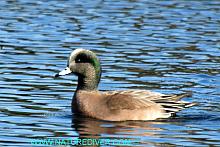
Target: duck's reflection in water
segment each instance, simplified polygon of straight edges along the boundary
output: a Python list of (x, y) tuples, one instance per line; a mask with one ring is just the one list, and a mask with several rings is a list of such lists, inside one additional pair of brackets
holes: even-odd
[(160, 124), (164, 124), (167, 122), (157, 121), (132, 121), (116, 122), (104, 121), (90, 118), (82, 116), (77, 115), (73, 115), (72, 122), (72, 127), (78, 134), (77, 138), (82, 139), (128, 139), (132, 140), (137, 144), (142, 144), (142, 143), (146, 144), (146, 142), (142, 142), (141, 140), (143, 140), (140, 138), (149, 137), (159, 137), (160, 133), (158, 132), (164, 131), (160, 128), (156, 126)]

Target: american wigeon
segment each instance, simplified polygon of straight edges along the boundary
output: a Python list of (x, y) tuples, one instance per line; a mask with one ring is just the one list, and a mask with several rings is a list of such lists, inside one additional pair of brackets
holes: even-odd
[(136, 90), (116, 91), (102, 92), (97, 90), (98, 86), (101, 76), (101, 67), (100, 62), (95, 53), (89, 50), (79, 48), (74, 50), (70, 55), (68, 60), (67, 67), (62, 71), (57, 74), (56, 77), (68, 74), (73, 73), (78, 76), (78, 85), (75, 93), (72, 100), (72, 110), (74, 113), (78, 113), (94, 118), (103, 120), (114, 121), (139, 120), (154, 120), (160, 118), (167, 118), (174, 115), (177, 112), (191, 106), (196, 104), (179, 100), (188, 95), (184, 94), (172, 95), (167, 95), (155, 92), (144, 90)]

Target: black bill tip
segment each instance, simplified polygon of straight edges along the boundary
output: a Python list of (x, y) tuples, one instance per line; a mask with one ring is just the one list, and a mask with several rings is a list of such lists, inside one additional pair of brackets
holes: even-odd
[(56, 78), (60, 76), (59, 74), (55, 74), (54, 78), (55, 77)]

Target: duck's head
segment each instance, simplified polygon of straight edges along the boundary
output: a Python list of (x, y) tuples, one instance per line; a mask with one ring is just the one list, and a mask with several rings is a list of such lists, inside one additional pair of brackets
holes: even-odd
[(72, 73), (78, 76), (78, 85), (77, 89), (91, 90), (95, 90), (98, 86), (99, 80), (100, 82), (101, 72), (101, 67), (100, 62), (96, 55), (96, 54), (89, 50), (78, 48), (80, 49), (76, 49), (71, 53), (67, 62), (67, 67), (63, 70), (54, 76), (56, 77), (66, 75)]

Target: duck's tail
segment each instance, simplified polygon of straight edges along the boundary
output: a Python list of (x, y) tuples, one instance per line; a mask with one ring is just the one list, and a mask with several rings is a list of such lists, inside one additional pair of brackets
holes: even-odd
[(157, 103), (160, 104), (163, 108), (164, 111), (165, 109), (165, 117), (174, 116), (175, 116), (176, 113), (186, 108), (191, 107), (195, 105), (197, 105), (197, 103), (192, 102), (188, 102), (181, 100), (183, 97), (187, 97), (192, 96), (192, 93), (185, 93), (183, 94), (169, 95), (165, 95), (160, 98), (162, 99), (153, 100)]

